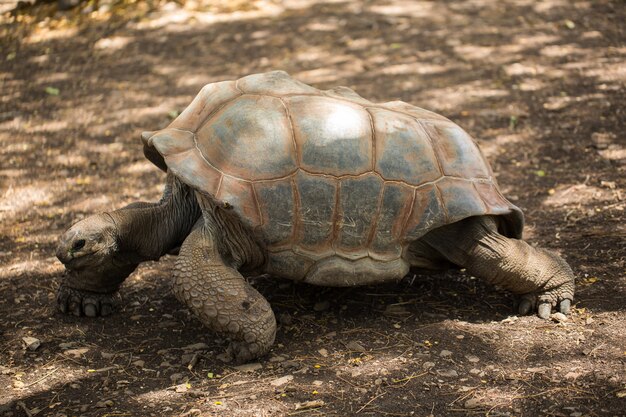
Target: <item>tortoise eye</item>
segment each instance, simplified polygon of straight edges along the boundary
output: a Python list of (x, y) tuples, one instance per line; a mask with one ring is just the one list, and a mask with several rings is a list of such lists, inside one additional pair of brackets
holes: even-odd
[(85, 246), (86, 242), (84, 239), (80, 239), (76, 241), (75, 241), (72, 247), (73, 252), (74, 251), (77, 251), (81, 249)]

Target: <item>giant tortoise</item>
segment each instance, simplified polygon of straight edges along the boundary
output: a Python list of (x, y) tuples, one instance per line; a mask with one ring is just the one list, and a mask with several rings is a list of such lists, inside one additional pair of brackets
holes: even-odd
[(519, 308), (521, 315), (535, 310), (542, 319), (549, 316), (553, 307), (567, 314), (574, 294), (574, 275), (564, 260), (554, 253), (533, 247), (521, 240), (524, 214), (501, 194), (490, 167), (471, 137), (447, 118), (399, 101), (376, 104), (343, 87), (323, 91), (294, 80), (285, 72), (277, 71), (206, 85), (188, 107), (165, 129), (142, 133), (145, 157), (167, 173), (165, 192), (158, 203), (137, 202), (115, 211), (94, 215), (76, 223), (61, 237), (57, 255), (67, 270), (57, 296), (61, 311), (93, 316), (110, 314), (111, 296), (141, 261), (155, 260), (180, 245), (173, 273), (173, 293), (211, 330), (226, 335), (230, 341), (228, 351), (240, 363), (267, 353), (275, 338), (276, 320), (268, 301), (247, 282), (245, 277), (265, 273), (311, 284), (329, 286), (355, 286), (401, 280), (411, 269), (432, 271), (456, 267), (522, 296)]

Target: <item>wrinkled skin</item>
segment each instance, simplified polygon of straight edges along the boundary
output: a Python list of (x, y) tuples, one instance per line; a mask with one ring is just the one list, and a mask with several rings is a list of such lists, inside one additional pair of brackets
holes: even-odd
[(466, 268), (469, 273), (522, 296), (518, 309), (519, 313), (524, 315), (536, 310), (539, 317), (546, 319), (554, 308), (567, 315), (574, 296), (575, 278), (570, 266), (557, 254), (541, 248), (534, 248), (522, 240), (506, 238), (498, 232), (497, 219), (489, 216), (477, 218), (471, 218), (434, 230), (426, 235), (423, 240), (429, 245), (440, 252), (446, 259), (456, 265)]
[(57, 249), (56, 256), (67, 268), (57, 295), (57, 302), (61, 311), (79, 316), (84, 314), (91, 317), (110, 314), (116, 298), (114, 295), (124, 280), (133, 272), (139, 263), (149, 260), (157, 260), (164, 254), (178, 247), (187, 235), (200, 213), (192, 193), (175, 180), (169, 175), (162, 200), (156, 203), (137, 202), (110, 213), (101, 213), (79, 221), (71, 227), (61, 236)]

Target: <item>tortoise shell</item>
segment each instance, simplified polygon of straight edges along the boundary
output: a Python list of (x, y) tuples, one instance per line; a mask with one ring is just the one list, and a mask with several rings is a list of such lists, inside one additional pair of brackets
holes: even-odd
[(409, 243), (438, 227), (472, 216), (495, 215), (503, 217), (503, 232), (510, 237), (522, 237), (523, 213), (502, 196), (488, 164), (472, 138), (458, 126), (444, 117), (399, 101), (375, 104), (344, 87), (322, 91), (295, 80), (282, 71), (247, 76), (238, 80), (213, 83), (204, 87), (190, 105), (166, 128), (144, 138), (146, 156), (161, 168), (167, 168), (185, 183), (233, 207), (240, 218), (264, 243), (270, 255), (270, 272), (293, 277), (293, 261), (283, 266), (280, 260), (297, 258), (308, 267), (320, 259), (338, 257), (348, 261), (367, 258), (369, 263), (398, 261)]

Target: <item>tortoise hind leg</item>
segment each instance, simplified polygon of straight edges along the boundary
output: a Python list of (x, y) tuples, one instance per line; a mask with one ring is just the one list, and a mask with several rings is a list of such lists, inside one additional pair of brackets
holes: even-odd
[(174, 272), (173, 292), (180, 301), (186, 304), (205, 326), (214, 331), (225, 335), (232, 341), (227, 352), (239, 363), (245, 362), (267, 353), (274, 341), (276, 326), (275, 317), (267, 300), (247, 282), (239, 272), (225, 264), (221, 257), (211, 228), (206, 226), (201, 219), (181, 246), (180, 254), (175, 263)]
[(440, 254), (438, 250), (432, 247), (422, 240), (418, 240), (412, 242), (407, 246), (403, 256), (410, 265), (412, 269), (419, 273), (435, 273), (447, 270), (454, 266), (450, 261)]
[(514, 293), (522, 295), (522, 300), (519, 306), (519, 314), (526, 314), (536, 307), (539, 317), (546, 318), (550, 315), (552, 307), (557, 307), (563, 313), (567, 314), (574, 295), (574, 275), (567, 263), (558, 255), (545, 249), (535, 248), (521, 240), (508, 238), (498, 233), (496, 218), (488, 216), (469, 218), (434, 230), (425, 235), (422, 239), (454, 264), (467, 269), (469, 273), (486, 280), (491, 284), (498, 285)]

